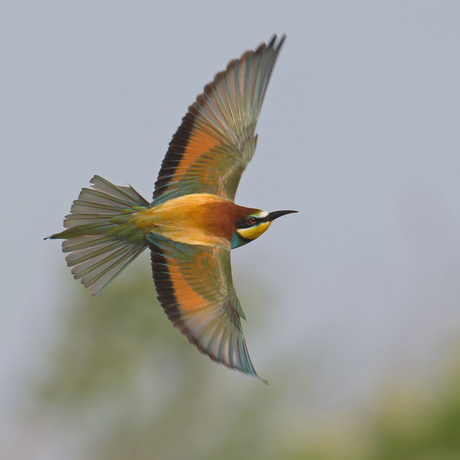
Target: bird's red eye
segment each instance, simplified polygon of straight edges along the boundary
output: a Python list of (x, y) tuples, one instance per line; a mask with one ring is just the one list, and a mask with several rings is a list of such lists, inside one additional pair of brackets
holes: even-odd
[(256, 218), (254, 217), (252, 217), (248, 219), (248, 222), (252, 225), (254, 225), (256, 222)]

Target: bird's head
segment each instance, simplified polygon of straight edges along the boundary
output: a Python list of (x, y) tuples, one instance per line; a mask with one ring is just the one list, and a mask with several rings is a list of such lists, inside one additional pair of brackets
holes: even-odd
[(274, 220), (286, 214), (299, 212), (298, 211), (288, 210), (277, 211), (268, 213), (266, 211), (258, 210), (255, 213), (253, 209), (252, 212), (246, 217), (236, 222), (236, 228), (233, 236), (232, 245), (232, 249), (242, 246), (256, 239), (266, 231), (271, 225)]

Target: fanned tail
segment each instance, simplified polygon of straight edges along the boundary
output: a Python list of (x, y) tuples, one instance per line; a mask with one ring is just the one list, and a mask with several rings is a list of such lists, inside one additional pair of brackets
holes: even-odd
[(83, 188), (78, 198), (71, 207), (71, 213), (65, 217), (64, 224), (66, 230), (48, 237), (52, 239), (65, 239), (62, 244), (62, 251), (69, 254), (66, 258), (68, 266), (72, 267), (72, 273), (75, 279), (79, 279), (88, 288), (94, 297), (99, 296), (103, 291), (125, 267), (131, 263), (148, 246), (148, 242), (144, 234), (135, 225), (131, 219), (140, 211), (149, 207), (149, 203), (132, 186), (126, 187), (116, 186), (101, 177), (96, 175), (91, 179), (92, 189)]

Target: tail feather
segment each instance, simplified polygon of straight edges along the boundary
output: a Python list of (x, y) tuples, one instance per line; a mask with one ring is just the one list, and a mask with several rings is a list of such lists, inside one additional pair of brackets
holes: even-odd
[(113, 238), (105, 236), (98, 237), (94, 236), (84, 236), (79, 238), (78, 237), (70, 239), (63, 241), (62, 246), (62, 250), (64, 253), (92, 247), (105, 243), (109, 241), (113, 241)]
[(67, 263), (69, 267), (77, 265), (82, 264), (87, 261), (92, 261), (98, 256), (106, 254), (110, 251), (126, 245), (126, 243), (122, 241), (114, 241), (112, 240), (104, 244), (98, 244), (94, 246), (83, 249), (75, 250), (69, 254), (66, 258)]
[(116, 213), (110, 213), (112, 214), (104, 213), (105, 214), (99, 213), (95, 213), (89, 214), (79, 213), (77, 214), (70, 214), (65, 217), (65, 227), (68, 228), (90, 224), (92, 224), (95, 222), (109, 219), (117, 217), (119, 215)]
[(89, 213), (93, 212), (103, 214), (110, 214), (113, 212), (118, 212), (121, 207), (117, 204), (116, 206), (112, 206), (105, 204), (87, 201), (84, 201), (77, 198), (71, 208), (71, 212), (80, 213)]
[(90, 291), (95, 297), (99, 296), (108, 285), (123, 269), (143, 252), (146, 246), (138, 247), (141, 245), (126, 244), (119, 248), (109, 249), (104, 253), (97, 256), (92, 259), (82, 262), (74, 266), (72, 273), (76, 279), (81, 279), (81, 281)]
[(78, 199), (74, 201), (70, 214), (66, 216), (64, 223), (65, 230), (49, 237), (53, 239), (63, 238), (62, 252), (69, 253), (66, 258), (68, 266), (72, 267), (72, 274), (84, 284), (95, 297), (101, 294), (114, 278), (130, 263), (141, 254), (148, 245), (145, 236), (131, 221), (137, 212), (148, 207), (149, 203), (133, 187), (122, 187), (116, 186), (99, 176), (94, 176), (91, 181), (93, 189), (83, 188)]
[[(127, 187), (121, 186), (116, 186), (111, 183), (107, 180), (97, 175), (90, 181), (95, 183), (98, 190), (105, 192), (113, 196), (123, 199), (127, 199), (130, 204), (133, 200), (138, 203), (142, 206), (147, 206), (150, 204), (131, 186)], [(92, 191), (91, 189), (88, 190)]]
[(128, 207), (132, 206), (133, 200), (123, 199), (125, 197), (120, 197), (116, 195), (112, 195), (105, 192), (101, 192), (97, 190), (83, 188), (79, 196), (79, 200), (97, 202), (101, 204), (115, 205)]

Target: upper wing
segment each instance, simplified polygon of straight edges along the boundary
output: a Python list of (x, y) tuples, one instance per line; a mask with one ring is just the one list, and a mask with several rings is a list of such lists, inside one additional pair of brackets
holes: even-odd
[(150, 242), (153, 276), (159, 301), (173, 324), (198, 350), (228, 367), (258, 377), (250, 359), (242, 330), (240, 317), (244, 315), (232, 282), (230, 259), (230, 250), (220, 249), (216, 247), (196, 246), (175, 242), (161, 236), (150, 234), (148, 238)]
[(258, 118), (270, 77), (285, 36), (277, 42), (275, 34), (269, 44), (263, 44), (255, 51), (248, 51), (238, 60), (231, 61), (226, 70), (217, 74), (213, 82), (207, 85), (182, 121), (181, 125), (173, 137), (159, 173), (153, 196), (155, 205), (174, 197), (195, 193), (210, 193), (225, 197), (233, 200), (242, 174), (254, 153), (257, 141), (255, 131)]

